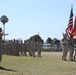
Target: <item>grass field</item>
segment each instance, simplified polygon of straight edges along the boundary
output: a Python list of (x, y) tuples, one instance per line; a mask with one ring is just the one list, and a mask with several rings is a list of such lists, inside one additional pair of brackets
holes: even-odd
[(66, 61), (62, 61), (61, 58), (62, 52), (42, 52), (42, 57), (40, 58), (36, 56), (35, 58), (33, 57), (28, 57), (30, 56), (24, 57), (26, 56), (22, 56), (16, 57), (18, 56), (13, 56), (3, 55), (3, 59), (0, 65), (1, 65), (2, 69), (0, 69), (0, 75), (76, 75), (76, 62), (74, 61), (68, 61), (70, 60)]

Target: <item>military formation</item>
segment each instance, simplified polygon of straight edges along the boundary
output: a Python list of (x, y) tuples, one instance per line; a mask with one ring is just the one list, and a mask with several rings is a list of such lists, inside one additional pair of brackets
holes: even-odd
[(35, 57), (35, 52), (37, 52), (39, 57), (41, 57), (42, 45), (42, 43), (41, 42), (29, 41), (31, 42), (24, 41), (24, 42), (21, 40), (17, 40), (13, 39), (15, 40), (9, 40), (3, 43), (2, 46), (2, 53), (8, 55), (18, 56), (22, 55), (27, 56), (28, 55), (32, 57)]
[[(24, 41), (17, 39), (10, 40), (4, 41), (2, 39), (3, 33), (1, 27), (0, 30), (0, 63), (2, 59), (2, 54), (10, 55), (17, 56), (23, 56), (21, 55), (35, 57), (36, 56), (36, 52), (37, 52), (37, 56), (40, 57), (41, 57), (41, 53), (43, 46), (42, 42), (38, 41), (36, 42), (32, 40), (33, 41)], [(61, 44), (63, 53), (62, 56), (62, 60), (66, 60), (65, 61), (67, 60), (67, 55), (69, 51), (69, 60), (71, 60), (75, 59), (76, 53), (76, 45), (74, 45), (73, 38), (69, 38), (65, 35), (67, 34), (63, 34), (63, 39), (61, 40)], [(75, 51), (75, 55), (74, 53)]]
[(41, 53), (43, 45), (42, 42), (38, 41), (32, 41), (34, 40), (30, 41), (23, 41), (19, 39), (7, 40), (2, 40), (2, 37), (4, 33), (3, 32), (2, 28), (0, 28), (0, 63), (2, 60), (2, 54), (10, 55), (15, 56), (23, 56), (21, 55), (35, 57), (36, 56), (36, 52), (37, 52), (37, 56), (40, 57), (41, 57)]

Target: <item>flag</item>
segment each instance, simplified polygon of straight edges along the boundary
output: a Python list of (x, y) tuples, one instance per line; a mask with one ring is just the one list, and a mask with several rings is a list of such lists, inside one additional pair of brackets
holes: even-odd
[(38, 33), (36, 40), (38, 43), (40, 41), (40, 37)]
[(70, 17), (68, 23), (68, 25), (66, 29), (66, 34), (69, 38), (70, 37), (73, 25), (73, 7), (71, 7)]
[(73, 38), (76, 34), (76, 14), (75, 17), (74, 26), (72, 32), (72, 36)]

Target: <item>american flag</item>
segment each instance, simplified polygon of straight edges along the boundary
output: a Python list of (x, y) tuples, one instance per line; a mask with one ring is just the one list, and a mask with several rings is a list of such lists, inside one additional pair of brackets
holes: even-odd
[(76, 14), (75, 17), (74, 26), (72, 32), (72, 37), (76, 36)]
[(71, 35), (71, 34), (73, 26), (73, 7), (71, 7), (70, 17), (69, 20), (68, 25), (66, 29), (66, 34), (69, 38)]

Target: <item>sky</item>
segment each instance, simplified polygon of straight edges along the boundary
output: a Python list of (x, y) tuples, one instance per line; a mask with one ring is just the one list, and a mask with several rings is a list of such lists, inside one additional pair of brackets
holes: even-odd
[[(6, 33), (10, 34), (6, 36), (5, 39), (19, 39), (26, 40), (30, 38), (31, 36), (36, 35), (39, 33), (40, 36), (45, 42), (49, 36), (51, 38), (53, 39), (56, 38), (60, 40), (61, 38), (62, 40), (63, 35), (62, 37), (62, 33), (65, 33), (65, 30), (68, 24), (69, 16), (70, 18), (71, 5), (73, 5), (73, 12), (75, 16), (76, 12), (76, 0), (1, 0), (0, 3), (0, 17), (4, 15), (6, 15), (7, 16), (9, 20), (5, 25), (5, 33), (8, 34)], [(0, 26), (3, 30), (3, 25), (1, 21), (0, 24)]]

